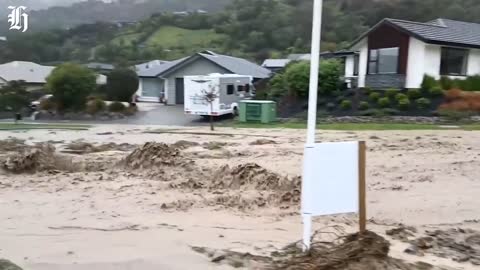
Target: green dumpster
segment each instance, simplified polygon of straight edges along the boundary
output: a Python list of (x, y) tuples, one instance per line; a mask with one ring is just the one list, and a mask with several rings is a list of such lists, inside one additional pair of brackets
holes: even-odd
[(277, 118), (276, 103), (272, 101), (252, 100), (241, 100), (239, 108), (239, 114), (240, 122), (253, 122), (270, 123), (276, 121)]

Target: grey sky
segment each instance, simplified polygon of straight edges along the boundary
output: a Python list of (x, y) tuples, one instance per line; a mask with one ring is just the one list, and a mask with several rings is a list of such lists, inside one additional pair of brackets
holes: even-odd
[(8, 5), (13, 5), (15, 6), (22, 5), (26, 6), (31, 9), (42, 9), (47, 8), (51, 6), (67, 6), (72, 4), (72, 3), (81, 1), (83, 0), (0, 0), (0, 8), (4, 8), (6, 9)]

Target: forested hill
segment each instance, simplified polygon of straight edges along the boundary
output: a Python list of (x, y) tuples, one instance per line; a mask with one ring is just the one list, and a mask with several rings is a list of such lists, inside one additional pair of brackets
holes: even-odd
[(30, 9), (31, 30), (43, 30), (51, 28), (66, 28), (82, 24), (100, 21), (114, 22), (117, 21), (135, 21), (145, 19), (155, 13), (164, 12), (204, 10), (210, 12), (217, 12), (223, 10), (231, 0), (118, 0), (112, 1), (90, 0), (85, 1), (63, 0), (54, 1), (55, 4), (63, 1), (62, 5), (55, 6), (44, 9), (37, 9), (42, 6), (32, 0), (0, 0), (0, 13), (9, 11), (5, 8), (15, 2), (15, 5), (24, 5)]
[[(86, 61), (92, 58), (99, 61), (117, 62), (122, 61), (138, 61), (152, 59), (172, 59), (204, 49), (208, 49), (259, 60), (269, 57), (278, 57), (290, 53), (308, 51), (311, 32), (312, 0), (123, 0), (111, 4), (90, 0), (67, 8), (59, 7), (37, 12), (31, 14), (32, 20), (39, 20), (35, 14), (41, 14), (59, 28), (63, 26), (60, 21), (82, 23), (75, 18), (86, 18), (89, 23), (99, 20), (114, 21), (119, 20), (134, 21), (143, 16), (147, 17), (132, 26), (118, 28), (115, 24), (101, 23), (82, 25), (69, 29), (54, 29), (37, 33), (33, 31), (29, 33), (10, 37), (10, 40), (0, 52), (0, 62), (11, 60), (29, 60), (39, 62), (64, 61)], [(334, 50), (344, 48), (355, 38), (382, 19), (386, 17), (418, 21), (423, 22), (440, 17), (480, 23), (480, 1), (476, 0), (324, 0), (323, 21), (322, 50)], [(188, 16), (176, 16), (158, 11), (178, 10), (194, 10), (199, 8), (215, 11), (207, 14), (196, 14)]]

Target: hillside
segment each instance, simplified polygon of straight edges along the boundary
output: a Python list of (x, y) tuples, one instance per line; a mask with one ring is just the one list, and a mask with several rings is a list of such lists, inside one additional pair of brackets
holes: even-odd
[[(108, 22), (127, 21), (136, 21), (144, 19), (155, 13), (181, 11), (194, 11), (199, 9), (214, 13), (223, 10), (232, 0), (145, 0), (141, 1), (133, 0), (120, 0), (109, 2), (94, 0), (82, 1), (71, 4), (73, 0), (61, 1), (65, 2), (60, 6), (55, 6), (40, 10), (30, 10), (31, 30), (38, 31), (54, 28), (64, 28), (64, 29), (78, 25), (100, 21)], [(24, 3), (29, 9), (33, 9), (41, 5), (32, 0), (23, 0), (18, 2), (19, 4)], [(0, 29), (4, 29), (1, 24), (6, 24), (6, 21), (0, 21)], [(0, 1), (8, 1), (11, 5), (11, 0), (0, 0)]]
[[(309, 51), (311, 29), (312, 1), (308, 0), (147, 0), (137, 1), (123, 0), (112, 3), (107, 3), (90, 0), (87, 2), (77, 3), (70, 7), (57, 7), (32, 13), (32, 20), (40, 20), (38, 14), (44, 14), (48, 19), (42, 19), (44, 24), (68, 21), (72, 24), (95, 21), (100, 18), (107, 21), (128, 19), (129, 23), (145, 15), (146, 18), (127, 25), (120, 26), (116, 23), (104, 23), (84, 24), (67, 29), (62, 24), (56, 29), (19, 35), (11, 35), (5, 49), (0, 51), (0, 61), (19, 60), (28, 60), (40, 62), (61, 61), (77, 61), (84, 62), (93, 59), (100, 61), (114, 62), (131, 61), (140, 61), (152, 59), (173, 59), (203, 49), (211, 49), (216, 51), (254, 59), (260, 61), (269, 57), (278, 57), (291, 53)], [(422, 22), (440, 17), (480, 23), (480, 2), (475, 0), (324, 0), (322, 50), (334, 50), (347, 48), (349, 43), (360, 34), (386, 17), (418, 21)], [(188, 16), (175, 16), (171, 12), (159, 13), (154, 11), (195, 9), (203, 7), (216, 11), (205, 14), (194, 13)]]

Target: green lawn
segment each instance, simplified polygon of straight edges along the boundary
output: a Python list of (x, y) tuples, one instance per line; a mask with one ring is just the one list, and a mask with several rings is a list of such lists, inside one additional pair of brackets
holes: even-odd
[(44, 129), (50, 129), (71, 130), (88, 130), (91, 126), (87, 125), (65, 124), (37, 124), (17, 123), (19, 124), (11, 123), (0, 123), (0, 131), (17, 130), (23, 130)]
[(191, 47), (207, 47), (214, 41), (222, 38), (223, 36), (214, 32), (214, 31), (209, 29), (201, 30), (191, 30), (177, 27), (169, 26), (163, 26), (155, 32), (147, 39), (146, 44), (149, 46), (160, 46), (164, 48), (168, 48), (180, 46)]
[(125, 34), (115, 37), (112, 41), (112, 43), (116, 45), (120, 45), (120, 44), (123, 39), (124, 44), (127, 45), (131, 45), (132, 42), (138, 39), (141, 35), (141, 33), (125, 33)]
[[(439, 125), (429, 124), (412, 124), (390, 123), (335, 123), (331, 124), (317, 124), (317, 129), (322, 130), (345, 130), (349, 131), (368, 130), (448, 130), (453, 128), (443, 127)], [(226, 125), (236, 128), (276, 128), (299, 129), (307, 129), (307, 122), (288, 122), (268, 124), (254, 123), (245, 123), (235, 122)], [(469, 130), (480, 130), (480, 125), (460, 125), (459, 128), (454, 128), (452, 129)]]

